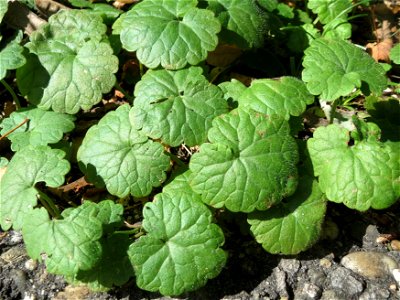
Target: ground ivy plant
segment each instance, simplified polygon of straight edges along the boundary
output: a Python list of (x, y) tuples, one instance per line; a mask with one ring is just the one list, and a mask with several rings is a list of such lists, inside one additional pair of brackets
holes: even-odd
[[(306, 250), (319, 240), (329, 201), (360, 211), (388, 208), (400, 198), (399, 99), (382, 97), (382, 92), (388, 85), (388, 75), (381, 65), (349, 40), (351, 33), (350, 15), (360, 3), (349, 1), (309, 0), (306, 7), (293, 8), (273, 0), (200, 0), (165, 1), (142, 0), (118, 9), (106, 3), (71, 0), (71, 8), (54, 13), (44, 25), (27, 37), (15, 31), (11, 34), (4, 21), (0, 28), (8, 37), (0, 49), (0, 79), (15, 101), (16, 109), (1, 120), (0, 134), (9, 141), (8, 152), (0, 160), (1, 171), (6, 170), (0, 181), (0, 223), (2, 230), (21, 229), (28, 253), (33, 259), (44, 260), (49, 272), (63, 275), (71, 283), (84, 283), (94, 290), (104, 290), (123, 285), (134, 277), (139, 288), (165, 295), (179, 295), (200, 288), (222, 271), (229, 256), (224, 246), (226, 229), (218, 218), (221, 214), (246, 215), (248, 231), (268, 253), (292, 255)], [(281, 64), (279, 76), (257, 76), (249, 81), (229, 71), (247, 63), (261, 72), (270, 56), (290, 63)], [(341, 112), (357, 96), (365, 101), (365, 113), (346, 118)], [(320, 110), (326, 112), (326, 122), (310, 128), (306, 121), (307, 114)], [(399, 45), (390, 52), (392, 63), (399, 64)], [(0, 0), (0, 22), (7, 13), (8, 2)], [(221, 53), (233, 57), (229, 62), (219, 63)]]

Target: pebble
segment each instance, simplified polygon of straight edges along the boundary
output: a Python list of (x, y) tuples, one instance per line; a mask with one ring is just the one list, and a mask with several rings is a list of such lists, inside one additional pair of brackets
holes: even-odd
[(300, 261), (296, 259), (281, 259), (280, 263), (279, 264), (280, 268), (288, 274), (288, 275), (293, 276), (294, 276), (297, 271), (299, 270), (300, 266)]
[(309, 269), (307, 273), (307, 274), (310, 279), (311, 283), (321, 288), (323, 287), (326, 277), (325, 273), (321, 270), (315, 269)]
[(354, 252), (349, 254), (342, 258), (341, 263), (343, 266), (368, 279), (382, 278), (386, 276), (390, 275), (392, 270), (398, 268), (398, 265), (394, 259), (385, 254), (376, 252)]
[(400, 241), (398, 240), (392, 240), (391, 243), (391, 248), (396, 251), (400, 251)]
[(342, 291), (338, 290), (334, 291), (336, 290), (326, 289), (328, 290), (324, 290), (322, 295), (321, 296), (320, 300), (341, 300), (346, 299), (346, 296)]
[(325, 268), (330, 268), (332, 266), (332, 262), (328, 259), (326, 258), (322, 258), (319, 263), (321, 264), (319, 265)]
[(321, 297), (322, 290), (317, 286), (311, 283), (305, 283), (298, 286), (302, 288), (296, 290), (294, 299), (297, 300), (310, 300), (319, 299), (320, 295)]
[(400, 269), (393, 269), (392, 272), (392, 274), (398, 285), (400, 286)]
[(372, 281), (368, 283), (367, 287), (360, 296), (358, 300), (380, 300), (389, 299), (391, 295), (391, 293), (389, 289), (388, 289), (383, 285), (377, 282), (372, 282)]
[(27, 259), (29, 260), (25, 261), (24, 265), (25, 269), (30, 270), (28, 271), (32, 271), (36, 269), (38, 264), (36, 260), (31, 259)]
[(283, 297), (287, 297), (288, 295), (286, 281), (286, 274), (284, 271), (277, 269), (275, 269), (275, 276), (277, 292), (278, 292), (281, 298)]
[(10, 243), (8, 244), (13, 245), (14, 245), (22, 243), (23, 239), (22, 233), (18, 231), (12, 231), (10, 234)]

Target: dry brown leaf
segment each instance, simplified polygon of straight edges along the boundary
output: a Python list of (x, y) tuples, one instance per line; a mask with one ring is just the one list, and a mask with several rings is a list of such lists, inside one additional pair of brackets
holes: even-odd
[(366, 45), (367, 51), (375, 60), (376, 61), (386, 62), (390, 63), (390, 56), (389, 58), (390, 51), (393, 46), (393, 42), (391, 38), (380, 41), (382, 42), (369, 43)]
[(242, 54), (242, 50), (236, 46), (234, 45), (225, 44), (221, 44), (213, 51), (208, 54), (207, 61), (210, 65), (220, 67), (225, 67), (231, 64)]

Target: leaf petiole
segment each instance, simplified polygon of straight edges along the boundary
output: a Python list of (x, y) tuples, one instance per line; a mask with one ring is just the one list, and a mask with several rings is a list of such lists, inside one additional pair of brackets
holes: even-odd
[(51, 216), (57, 219), (62, 219), (62, 217), (59, 210), (58, 209), (55, 205), (52, 199), (40, 190), (38, 189), (35, 190), (39, 193), (39, 198), (42, 204), (43, 204), (50, 214)]
[(16, 94), (9, 84), (3, 79), (2, 78), (1, 82), (3, 85), (11, 95), (15, 104), (18, 110), (19, 109), (21, 108), (21, 105)]

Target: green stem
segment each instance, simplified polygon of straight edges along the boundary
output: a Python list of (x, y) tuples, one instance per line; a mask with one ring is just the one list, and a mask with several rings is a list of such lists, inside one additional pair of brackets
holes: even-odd
[(130, 235), (132, 234), (136, 234), (142, 229), (140, 228), (133, 228), (135, 229), (127, 230), (115, 231), (114, 233), (122, 234), (126, 234)]
[(57, 219), (61, 219), (62, 218), (60, 213), (58, 209), (55, 205), (52, 199), (44, 193), (38, 189), (37, 190), (37, 191), (39, 194), (41, 200), (43, 200), (42, 203), (46, 202), (45, 203), (48, 205), (44, 205), (45, 207), (50, 209), (49, 212), (53, 217)]
[(21, 108), (21, 105), (16, 94), (9, 84), (3, 79), (2, 78), (1, 82), (3, 85), (11, 95), (15, 104), (18, 110), (19, 109)]
[(128, 94), (128, 92), (124, 89), (116, 82), (114, 86), (115, 88), (124, 94), (124, 95), (128, 100), (129, 101), (132, 103), (133, 103), (134, 98)]

